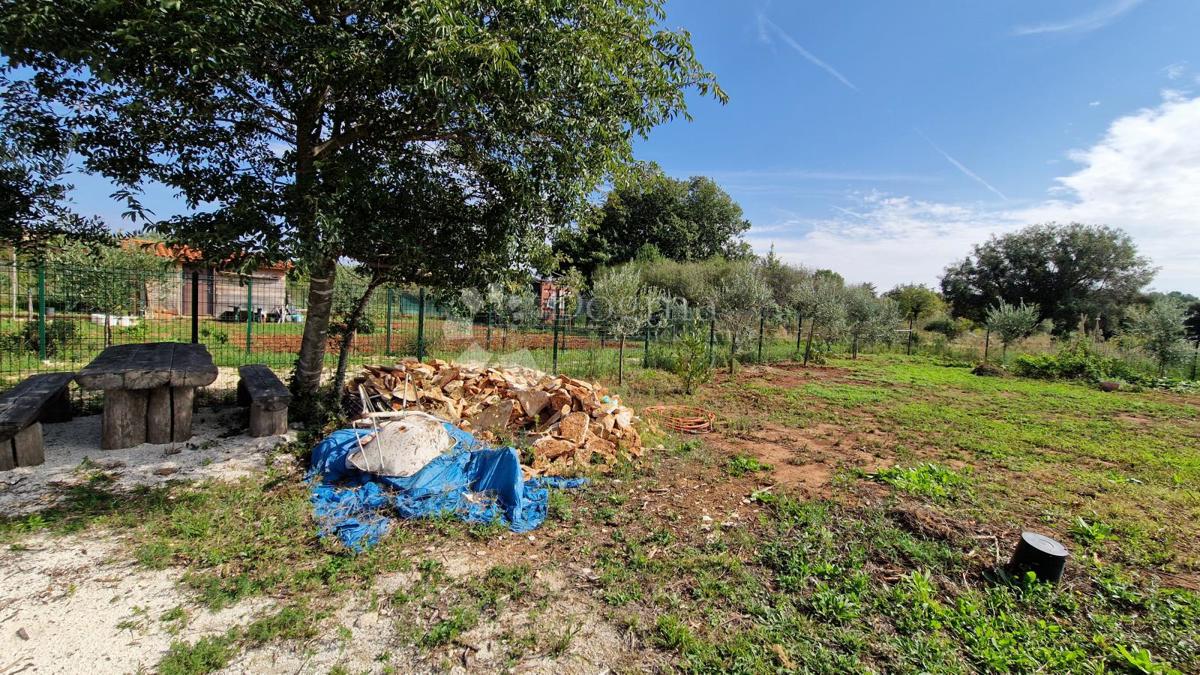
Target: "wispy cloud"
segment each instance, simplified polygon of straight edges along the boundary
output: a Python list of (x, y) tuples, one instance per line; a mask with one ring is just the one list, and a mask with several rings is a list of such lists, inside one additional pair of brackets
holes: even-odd
[(705, 170), (670, 171), (675, 175), (703, 175), (722, 180), (786, 180), (809, 181), (851, 182), (868, 182), (872, 183), (889, 182), (935, 183), (941, 181), (937, 176), (911, 173), (791, 168), (736, 170), (713, 169)]
[(935, 143), (925, 134), (918, 129), (916, 132), (936, 151), (940, 154), (952, 165), (962, 173), (1002, 199), (1007, 201), (1008, 197), (1002, 192), (958, 160), (945, 151)]
[(803, 47), (789, 34), (767, 17), (762, 11), (757, 14), (759, 40), (767, 44), (775, 44), (772, 35), (776, 35), (786, 44), (811, 63), (822, 69), (851, 90), (859, 91), (858, 87), (842, 74), (838, 70)]
[(1018, 26), (1012, 30), (1012, 34), (1020, 36), (1053, 33), (1079, 33), (1092, 31), (1104, 27), (1141, 4), (1144, 0), (1115, 0), (1100, 7), (1089, 13), (1060, 21)]
[(1167, 78), (1171, 80), (1177, 80), (1183, 77), (1188, 71), (1188, 61), (1180, 61), (1168, 65), (1163, 68), (1162, 71)]

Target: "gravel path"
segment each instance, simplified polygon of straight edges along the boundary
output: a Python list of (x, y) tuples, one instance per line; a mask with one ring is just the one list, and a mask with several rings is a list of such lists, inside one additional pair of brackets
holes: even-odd
[(46, 462), (41, 465), (0, 472), (0, 513), (10, 517), (28, 514), (56, 505), (71, 487), (87, 480), (88, 468), (101, 468), (112, 473), (116, 479), (114, 487), (121, 488), (158, 484), (173, 479), (235, 478), (256, 472), (264, 468), (266, 453), (281, 443), (292, 439), (295, 435), (254, 438), (245, 435), (244, 411), (234, 407), (197, 408), (193, 422), (193, 438), (184, 443), (146, 444), (120, 450), (101, 450), (99, 446), (100, 432), (100, 415), (80, 417), (65, 423), (44, 425)]

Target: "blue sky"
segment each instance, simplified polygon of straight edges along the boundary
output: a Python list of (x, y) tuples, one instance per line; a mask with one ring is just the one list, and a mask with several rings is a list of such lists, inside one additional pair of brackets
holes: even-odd
[[(1200, 249), (1185, 236), (1200, 230), (1200, 193), (1195, 179), (1200, 155), (1200, 2), (1188, 0), (1102, 0), (971, 2), (912, 0), (905, 2), (730, 2), (675, 0), (668, 5), (668, 25), (690, 29), (700, 57), (732, 97), (727, 106), (698, 98), (691, 107), (695, 120), (663, 126), (637, 148), (639, 158), (657, 161), (672, 175), (706, 174), (715, 177), (742, 204), (754, 226), (750, 239), (760, 251), (773, 243), (786, 258), (885, 286), (904, 280), (934, 282), (942, 268), (988, 235), (1044, 219), (1102, 222), (1126, 228), (1162, 269), (1156, 286), (1200, 292)], [(1145, 211), (1159, 200), (1189, 213)], [(1113, 208), (1108, 192), (1126, 195)]]
[[(671, 122), (637, 145), (636, 154), (677, 176), (711, 175), (741, 203), (754, 226), (748, 238), (760, 253), (772, 245), (789, 261), (838, 270), (852, 281), (871, 281), (883, 289), (906, 280), (934, 284), (943, 268), (990, 235), (1049, 220), (1103, 223), (1125, 228), (1161, 269), (1155, 287), (1200, 292), (1200, 3), (1193, 0), (1020, 0), (973, 2), (920, 0), (870, 2), (670, 0), (666, 24), (691, 30), (699, 56), (732, 97), (728, 105), (694, 97), (691, 122)], [(116, 224), (120, 209), (105, 197), (112, 189), (103, 181), (79, 177), (76, 201)], [(150, 189), (146, 201), (162, 217), (180, 209), (168, 192)]]

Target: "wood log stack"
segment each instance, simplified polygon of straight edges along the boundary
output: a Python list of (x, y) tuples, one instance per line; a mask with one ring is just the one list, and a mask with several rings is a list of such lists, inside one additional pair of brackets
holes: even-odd
[(344, 400), (351, 416), (414, 409), (436, 414), (485, 441), (528, 444), (532, 453), (526, 468), (530, 475), (575, 475), (586, 471), (607, 470), (623, 455), (636, 458), (642, 454), (642, 442), (634, 424), (634, 412), (599, 385), (561, 375), (551, 375), (524, 367), (495, 368), (458, 365), (437, 359), (426, 362), (408, 359), (393, 365), (367, 366), (346, 384)]

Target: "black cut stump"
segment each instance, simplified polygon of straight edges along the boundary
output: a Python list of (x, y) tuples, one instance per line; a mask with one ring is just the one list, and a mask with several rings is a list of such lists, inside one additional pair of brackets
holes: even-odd
[(1026, 531), (1022, 533), (1008, 567), (1011, 572), (1022, 577), (1031, 570), (1040, 581), (1052, 583), (1056, 583), (1061, 579), (1069, 553), (1064, 545), (1055, 540), (1040, 534)]

